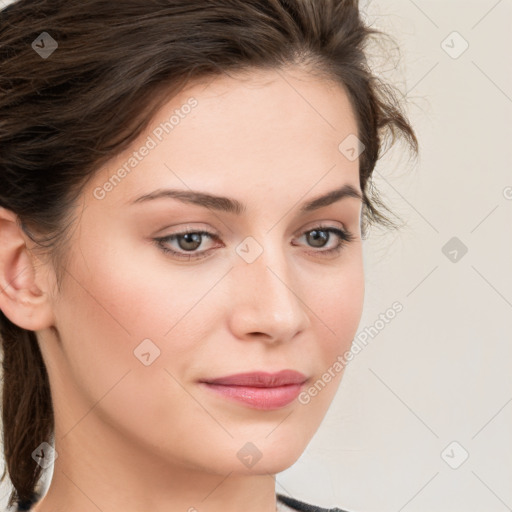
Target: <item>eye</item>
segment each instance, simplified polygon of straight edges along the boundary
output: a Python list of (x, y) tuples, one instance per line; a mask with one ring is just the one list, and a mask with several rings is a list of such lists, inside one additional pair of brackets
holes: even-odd
[[(187, 230), (187, 231), (176, 233), (163, 237), (153, 239), (159, 248), (165, 253), (170, 254), (177, 259), (192, 260), (198, 260), (208, 256), (215, 249), (209, 249), (197, 251), (202, 244), (204, 237), (221, 242), (220, 239), (216, 234), (203, 230)], [(306, 231), (302, 235), (313, 248), (321, 248), (327, 245), (331, 240), (331, 234), (336, 235), (334, 247), (322, 250), (308, 251), (322, 256), (335, 254), (339, 253), (344, 246), (355, 239), (356, 237), (346, 230), (331, 226), (318, 226), (314, 228)], [(169, 248), (169, 242), (177, 242), (178, 250)]]
[[(168, 236), (156, 238), (154, 240), (161, 249), (166, 253), (168, 253), (180, 259), (191, 260), (196, 260), (207, 256), (212, 250), (204, 250), (197, 253), (194, 252), (201, 246), (202, 241), (202, 237), (207, 237), (211, 239), (220, 240), (215, 234), (202, 230), (196, 231), (192, 230), (188, 230), (183, 232), (173, 234)], [(166, 243), (169, 241), (178, 241), (178, 248), (186, 253), (170, 249)], [(191, 254), (186, 254), (187, 251)]]
[(317, 254), (321, 256), (337, 255), (345, 245), (353, 241), (356, 237), (351, 233), (343, 229), (331, 226), (325, 226), (321, 225), (312, 229), (305, 231), (303, 235), (311, 246), (316, 247), (325, 247), (331, 239), (331, 234), (336, 235), (334, 247), (320, 251), (312, 251)]

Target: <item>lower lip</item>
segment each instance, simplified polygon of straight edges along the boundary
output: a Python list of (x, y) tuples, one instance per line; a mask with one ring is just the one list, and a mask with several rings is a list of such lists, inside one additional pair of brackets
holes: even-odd
[(206, 383), (201, 383), (202, 385), (219, 394), (225, 397), (245, 404), (253, 408), (263, 410), (270, 410), (282, 408), (295, 400), (301, 391), (303, 384), (291, 384), (282, 386), (261, 388), (263, 387), (236, 386), (222, 385)]

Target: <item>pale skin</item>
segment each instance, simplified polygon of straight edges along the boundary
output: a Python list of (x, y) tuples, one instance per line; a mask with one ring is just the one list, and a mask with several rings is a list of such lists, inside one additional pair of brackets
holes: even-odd
[[(72, 253), (59, 291), (52, 266), (30, 252), (32, 241), (17, 227), (13, 213), (0, 207), (0, 308), (14, 324), (36, 332), (50, 380), (55, 413), (55, 448), (58, 454), (49, 491), (33, 509), (37, 512), (138, 512), (142, 511), (273, 512), (276, 508), (276, 474), (288, 468), (298, 459), (320, 425), (337, 391), (343, 372), (339, 372), (307, 405), (295, 401), (279, 409), (261, 411), (202, 390), (197, 380), (251, 371), (298, 370), (306, 375), (310, 387), (350, 346), (360, 321), (364, 296), (360, 198), (346, 197), (314, 211), (300, 213), (301, 204), (348, 184), (360, 192), (358, 160), (349, 161), (337, 148), (342, 140), (358, 131), (355, 118), (344, 88), (297, 69), (273, 71), (253, 71), (242, 80), (226, 76), (190, 86), (165, 104), (146, 131), (126, 151), (100, 169), (84, 191), (70, 243)], [(192, 96), (199, 104), (100, 201), (92, 192), (103, 185), (152, 132)], [(246, 206), (240, 215), (166, 198), (129, 205), (135, 198), (162, 188), (193, 190), (234, 198)], [(210, 251), (203, 259), (186, 261), (164, 253), (151, 239), (182, 232), (188, 228), (217, 234), (219, 240), (203, 237), (196, 253)], [(334, 232), (323, 245), (314, 245), (308, 233), (320, 225), (348, 230), (355, 238), (335, 254), (320, 254), (340, 243)], [(146, 367), (133, 352), (147, 338), (160, 349), (160, 356)], [(249, 236), (262, 247), (262, 254), (249, 264), (235, 250)], [(256, 445), (263, 457), (250, 469), (236, 455), (248, 441)], [(167, 240), (166, 246), (186, 255), (185, 242)]]

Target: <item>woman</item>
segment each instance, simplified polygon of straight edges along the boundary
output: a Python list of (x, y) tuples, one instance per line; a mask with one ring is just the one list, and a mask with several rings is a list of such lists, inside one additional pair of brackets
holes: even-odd
[[(125, 0), (119, 1), (19, 0), (0, 13), (0, 286), (0, 321), (3, 355), (3, 423), (6, 470), (14, 487), (8, 504), (35, 511), (225, 511), (326, 510), (275, 492), (275, 474), (291, 466), (306, 448), (331, 404), (345, 368), (336, 358), (350, 347), (361, 316), (364, 293), (362, 241), (371, 222), (392, 225), (370, 183), (385, 134), (402, 135), (416, 151), (417, 140), (391, 89), (376, 78), (366, 64), (364, 46), (377, 32), (364, 25), (356, 1), (314, 0)], [(51, 484), (43, 497), (39, 478), (53, 469)]]

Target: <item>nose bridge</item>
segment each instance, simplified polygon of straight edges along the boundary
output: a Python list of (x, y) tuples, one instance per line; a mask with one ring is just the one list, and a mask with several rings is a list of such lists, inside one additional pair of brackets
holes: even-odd
[[(301, 290), (295, 290), (297, 283), (293, 276), (293, 271), (288, 264), (287, 255), (282, 246), (282, 241), (270, 235), (262, 238), (258, 243), (260, 253), (253, 262), (242, 261), (238, 263), (234, 278), (237, 298), (234, 312), (235, 316), (240, 313), (239, 320), (243, 318), (245, 332), (262, 332), (277, 338), (286, 338), (292, 336), (307, 325), (308, 318), (305, 306), (299, 296)], [(258, 250), (253, 238), (252, 250)], [(241, 246), (247, 249), (242, 242)]]
[[(285, 263), (280, 262), (276, 263), (277, 258), (269, 257), (270, 251), (266, 251), (248, 268), (245, 271), (253, 274), (254, 289), (260, 293), (259, 299), (263, 299), (267, 304), (282, 307), (287, 303), (291, 307), (298, 300), (295, 292), (294, 294), (290, 270)], [(284, 256), (280, 259), (284, 260)]]
[(259, 238), (260, 254), (253, 262), (246, 265), (245, 272), (252, 274), (252, 278), (256, 286), (262, 289), (263, 294), (266, 292), (273, 297), (288, 300), (292, 298), (288, 296), (292, 293), (289, 288), (292, 284), (293, 276), (287, 260), (287, 256), (286, 252), (282, 246), (282, 241), (276, 236), (277, 232), (275, 233), (266, 234)]

